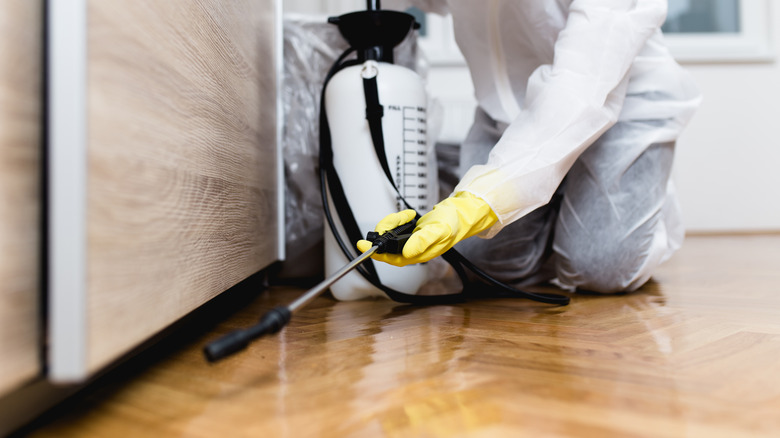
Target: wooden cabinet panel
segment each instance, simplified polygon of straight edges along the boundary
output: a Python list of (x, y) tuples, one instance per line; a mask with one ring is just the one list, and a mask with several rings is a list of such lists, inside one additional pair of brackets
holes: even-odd
[(40, 348), (39, 282), (40, 196), (39, 192), (41, 136), (41, 48), (42, 10), (40, 2), (31, 0), (0, 0), (0, 353), (0, 394), (39, 374), (41, 369), (39, 354)]
[[(73, 328), (85, 338), (83, 361), (85, 371), (95, 371), (203, 303), (279, 258), (278, 232), (279, 222), (277, 127), (278, 12), (275, 1), (109, 0), (87, 0), (86, 5), (85, 157), (84, 308), (86, 325)], [(80, 377), (71, 369), (61, 377), (66, 380)]]

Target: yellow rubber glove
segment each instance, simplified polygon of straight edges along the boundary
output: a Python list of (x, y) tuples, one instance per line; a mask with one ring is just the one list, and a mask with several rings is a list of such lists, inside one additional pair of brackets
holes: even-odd
[[(485, 201), (468, 192), (460, 192), (455, 195), (447, 198), (436, 205), (433, 210), (421, 217), (418, 221), (414, 231), (404, 246), (402, 254), (374, 254), (372, 258), (392, 265), (399, 266), (426, 262), (444, 253), (460, 241), (477, 234), (489, 228), (497, 222), (497, 216)], [(387, 231), (397, 227), (414, 219), (415, 215), (414, 210), (405, 210), (387, 216), (378, 223), (376, 230), (380, 235)], [(364, 252), (372, 247), (372, 242), (365, 240), (361, 240), (356, 244), (359, 251)]]

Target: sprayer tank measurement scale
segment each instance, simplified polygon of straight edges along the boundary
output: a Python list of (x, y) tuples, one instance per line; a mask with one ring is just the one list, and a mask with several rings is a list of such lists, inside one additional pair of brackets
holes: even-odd
[[(427, 126), (426, 111), (425, 107), (392, 105), (388, 105), (388, 110), (398, 113), (401, 118), (401, 124), (403, 144), (402, 155), (395, 156), (395, 182), (401, 193), (410, 205), (419, 211), (428, 211), (428, 187)], [(404, 209), (400, 199), (397, 199), (397, 206), (398, 210)]]

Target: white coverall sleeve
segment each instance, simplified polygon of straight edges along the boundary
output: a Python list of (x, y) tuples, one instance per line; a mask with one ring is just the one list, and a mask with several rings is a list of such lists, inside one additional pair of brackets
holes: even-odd
[(617, 121), (625, 98), (630, 66), (647, 41), (660, 27), (666, 16), (666, 0), (573, 0), (567, 20), (555, 43), (553, 63), (538, 67), (529, 78), (523, 107), (493, 148), (486, 164), (470, 167), (454, 191), (468, 191), (486, 200), (500, 220), (481, 237), (492, 237), (505, 226), (548, 202), (568, 171), (581, 153)]

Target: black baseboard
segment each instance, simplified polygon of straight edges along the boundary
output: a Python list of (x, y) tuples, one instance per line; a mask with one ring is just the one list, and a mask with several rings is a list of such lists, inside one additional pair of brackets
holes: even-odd
[(0, 396), (0, 437), (23, 436), (42, 425), (53, 421), (84, 402), (89, 396), (114, 384), (128, 380), (154, 365), (172, 352), (211, 331), (221, 322), (253, 301), (268, 288), (268, 277), (274, 272), (278, 271), (278, 266), (272, 266), (253, 275), (207, 302), (120, 358), (83, 383), (75, 385), (54, 385), (41, 376), (13, 392)]

